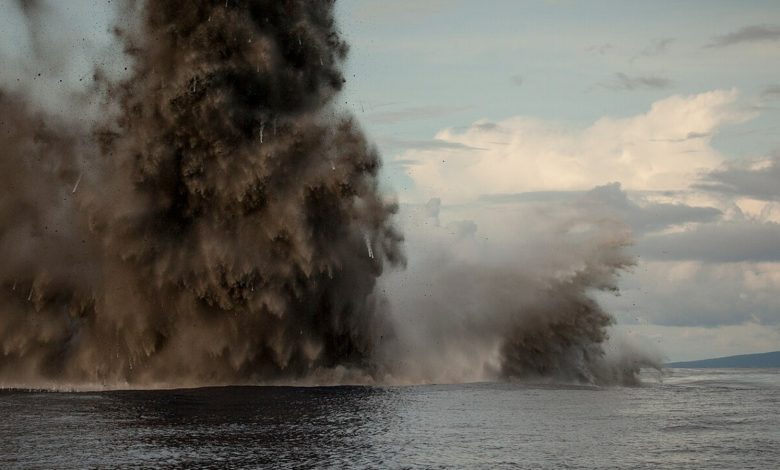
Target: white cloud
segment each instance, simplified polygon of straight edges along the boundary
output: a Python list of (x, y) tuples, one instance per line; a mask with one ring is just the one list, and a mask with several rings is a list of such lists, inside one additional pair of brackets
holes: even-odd
[[(533, 249), (518, 249), (512, 238), (544, 237), (539, 215), (559, 211), (566, 205), (595, 220), (618, 219), (633, 226), (640, 263), (620, 280), (621, 296), (598, 295), (608, 310), (615, 313), (622, 328), (657, 338), (672, 360), (769, 350), (780, 333), (780, 304), (775, 293), (780, 289), (780, 267), (776, 253), (775, 199), (752, 194), (770, 187), (774, 159), (765, 159), (744, 167), (714, 149), (711, 140), (727, 125), (743, 122), (755, 116), (741, 104), (736, 90), (717, 90), (690, 96), (673, 96), (653, 103), (647, 113), (623, 118), (601, 118), (587, 127), (575, 128), (539, 119), (516, 117), (497, 122), (478, 121), (465, 129), (444, 129), (434, 137), (450, 147), (409, 148), (401, 154), (416, 189), (402, 196), (411, 201), (425, 201), (429, 197), (441, 197), (450, 215), (478, 221), (477, 240), (504, 248), (504, 252), (533, 254), (547, 261), (569, 256), (558, 246), (549, 252), (543, 243)], [(526, 196), (535, 190), (544, 196), (540, 201)], [(526, 258), (519, 265), (545, 265)], [(711, 342), (699, 352), (703, 340)], [(727, 189), (714, 183), (732, 184)]]
[(620, 297), (605, 297), (601, 300), (616, 314), (622, 323), (651, 324), (681, 327), (717, 327), (753, 323), (776, 328), (780, 327), (780, 299), (776, 294), (780, 288), (780, 263), (774, 262), (710, 263), (695, 261), (644, 261), (636, 266), (633, 273), (622, 278)]
[(687, 188), (700, 173), (716, 168), (725, 160), (711, 145), (711, 138), (722, 126), (747, 121), (754, 114), (739, 107), (737, 90), (717, 90), (690, 96), (673, 96), (654, 103), (647, 113), (625, 118), (602, 118), (586, 128), (576, 129), (553, 122), (524, 117), (514, 117), (495, 123), (480, 120), (462, 131), (447, 128), (436, 135), (436, 140), (484, 149), (480, 152), (454, 149), (410, 149), (398, 158), (418, 162), (407, 171), (417, 187), (410, 199), (424, 200), (437, 195), (450, 202), (475, 200), (479, 195), (551, 190), (585, 190), (617, 180), (630, 190), (677, 190)]

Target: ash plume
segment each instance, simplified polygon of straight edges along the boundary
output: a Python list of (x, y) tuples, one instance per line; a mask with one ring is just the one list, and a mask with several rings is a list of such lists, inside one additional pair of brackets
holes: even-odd
[[(115, 57), (91, 63), (88, 83), (57, 78), (84, 74), (68, 72), (63, 54), (40, 53), (35, 61), (16, 64), (20, 76), (43, 68), (42, 85), (26, 83), (0, 70), (0, 176), (4, 188), (0, 208), (0, 386), (142, 387), (281, 382), (342, 383), (347, 382), (396, 383), (549, 377), (593, 383), (632, 381), (643, 360), (606, 360), (603, 352), (612, 318), (592, 299), (593, 290), (614, 289), (617, 274), (633, 262), (623, 251), (630, 237), (622, 228), (581, 212), (545, 217), (528, 212), (516, 226), (527, 227), (533, 241), (518, 245), (514, 233), (487, 247), (479, 244), (479, 220), (440, 222), (441, 201), (433, 200), (419, 217), (434, 218), (433, 235), (414, 231), (414, 213), (400, 214), (406, 233), (412, 233), (408, 271), (400, 231), (396, 226), (398, 206), (380, 193), (377, 177), (382, 161), (351, 115), (340, 110), (334, 101), (345, 82), (341, 70), (348, 48), (336, 29), (333, 0), (161, 0), (122, 4), (115, 9), (113, 42), (92, 47), (92, 57)], [(56, 15), (55, 2), (16, 2), (38, 52), (54, 46), (46, 29)], [(39, 93), (62, 81), (60, 93), (53, 96)], [(596, 227), (587, 236), (575, 229), (585, 223)], [(453, 233), (457, 240), (444, 239), (437, 231)]]
[[(642, 367), (659, 368), (661, 363), (654, 351), (632, 347), (628, 340), (612, 334), (613, 317), (599, 305), (594, 294), (601, 291), (616, 292), (619, 273), (634, 266), (634, 259), (625, 251), (633, 239), (627, 225), (583, 204), (534, 203), (508, 207), (462, 207), (449, 210), (468, 219), (454, 220), (443, 212), (440, 200), (435, 199), (422, 206), (403, 206), (399, 222), (407, 235), (408, 269), (389, 273), (379, 281), (383, 291), (392, 299), (390, 317), (396, 335), (381, 348), (386, 381), (405, 383), (434, 382), (441, 383), (495, 380), (553, 381), (593, 384), (637, 384)], [(470, 231), (456, 230), (469, 225)]]
[(382, 198), (377, 189), (378, 155), (349, 116), (338, 113), (330, 103), (345, 82), (339, 69), (348, 49), (335, 28), (332, 1), (196, 1), (184, 7), (179, 1), (148, 2), (141, 10), (142, 24), (119, 31), (134, 69), (129, 79), (108, 85), (108, 98), (121, 109), (116, 118), (96, 123), (89, 139), (67, 123), (50, 124), (15, 97), (2, 95), (5, 191), (0, 208), (0, 254), (9, 261), (3, 268), (0, 376), (4, 382), (43, 380), (102, 384), (227, 383), (302, 376), (323, 367), (369, 368), (368, 359), (382, 329), (381, 299), (372, 292), (385, 263), (401, 264), (400, 236), (390, 223), (395, 206)]

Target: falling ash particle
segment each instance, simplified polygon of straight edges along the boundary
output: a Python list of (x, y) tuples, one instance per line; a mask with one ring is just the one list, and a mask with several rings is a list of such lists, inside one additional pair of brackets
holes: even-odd
[(76, 182), (72, 190), (72, 194), (75, 194), (79, 186), (82, 177), (81, 173), (78, 177)]
[(372, 259), (374, 259), (374, 254), (372, 249), (371, 242), (369, 236), (368, 232), (364, 233), (364, 237), (368, 253), (368, 256)]

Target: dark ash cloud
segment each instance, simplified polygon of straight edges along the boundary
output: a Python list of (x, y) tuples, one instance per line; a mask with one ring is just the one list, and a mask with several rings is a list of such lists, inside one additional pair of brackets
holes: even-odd
[[(337, 367), (366, 371), (385, 325), (382, 296), (373, 290), (385, 267), (403, 264), (401, 237), (392, 224), (397, 206), (379, 193), (377, 175), (382, 161), (350, 115), (331, 112), (344, 81), (341, 68), (348, 48), (337, 31), (332, 1), (191, 1), (184, 10), (176, 0), (157, 0), (144, 3), (139, 30), (118, 30), (116, 39), (133, 55), (131, 79), (106, 83), (118, 116), (107, 112), (88, 134), (65, 118), (54, 124), (28, 106), (30, 95), (0, 92), (0, 176), (4, 189), (0, 210), (0, 384), (61, 383), (121, 386), (232, 384), (306, 376)], [(45, 35), (54, 24), (48, 17), (36, 32)]]

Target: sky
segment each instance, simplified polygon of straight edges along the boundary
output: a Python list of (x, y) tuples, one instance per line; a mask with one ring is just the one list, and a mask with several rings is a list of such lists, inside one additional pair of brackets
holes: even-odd
[[(590, 221), (617, 220), (631, 228), (636, 264), (619, 278), (619, 292), (594, 293), (617, 320), (616, 333), (656, 344), (669, 360), (684, 360), (780, 349), (780, 116), (780, 4), (776, 1), (592, 1), (338, 0), (337, 9), (342, 34), (352, 47), (345, 71), (347, 82), (339, 106), (354, 114), (383, 157), (382, 189), (399, 200), (410, 252), (410, 270), (414, 270), (415, 253), (443, 243), (461, 250), (461, 237), (471, 238), (492, 256), (503, 256), (527, 271), (557, 267), (534, 259), (537, 253), (555, 253), (561, 246), (544, 242), (564, 214), (586, 213)], [(95, 60), (111, 78), (122, 78), (126, 66), (108, 27), (113, 11), (103, 1), (54, 2), (59, 24), (42, 39), (27, 38), (14, 3), (5, 4), (0, 15), (0, 60), (0, 87), (34, 95), (50, 112), (66, 114), (87, 89)], [(41, 53), (54, 68), (37, 77)], [(421, 210), (432, 217), (426, 222), (404, 216)], [(19, 72), (34, 79), (19, 81)], [(430, 266), (418, 271), (430, 276)]]
[[(671, 361), (780, 349), (780, 118), (780, 5), (775, 1), (550, 1), (342, 0), (337, 4), (341, 29), (351, 46), (343, 106), (354, 112), (385, 158), (384, 185), (409, 209), (439, 199), (442, 219), (475, 221), (476, 233), (487, 241), (496, 232), (495, 219), (507, 222), (530, 206), (593, 205), (631, 226), (637, 264), (620, 278), (620, 294), (596, 294), (618, 320), (617, 330), (654, 341)], [(509, 227), (522, 237), (534, 220)]]

